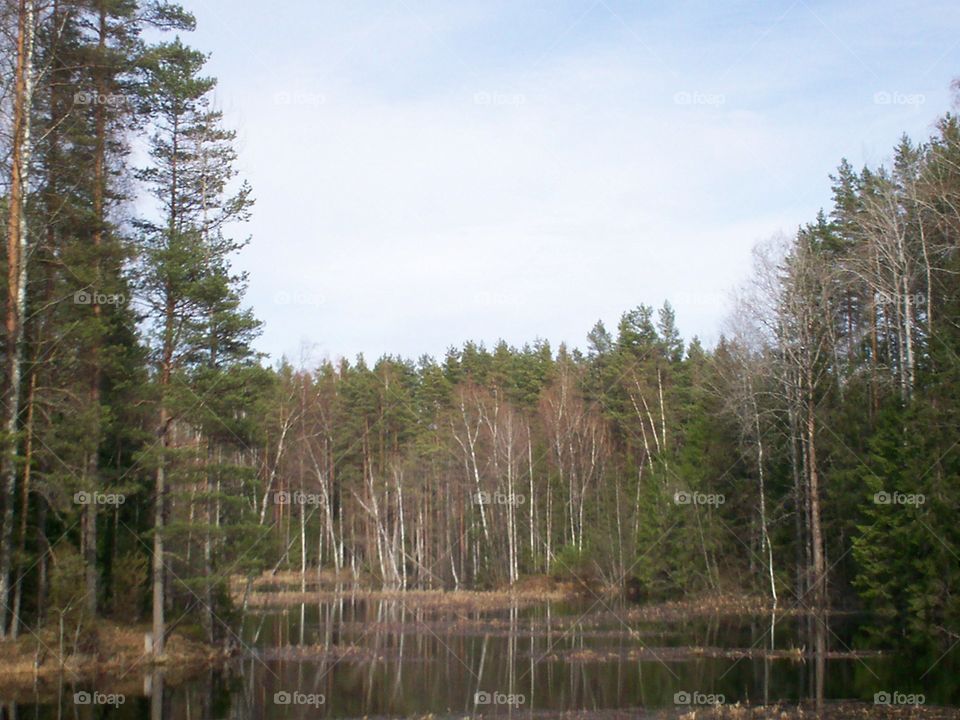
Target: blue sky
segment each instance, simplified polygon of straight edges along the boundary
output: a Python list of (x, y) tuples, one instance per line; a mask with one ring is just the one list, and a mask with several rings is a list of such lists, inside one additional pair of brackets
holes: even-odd
[(856, 165), (884, 163), (902, 131), (922, 140), (951, 104), (950, 81), (960, 74), (960, 4), (953, 2), (627, 2), (623, 0), (438, 2), (404, 0), (340, 3), (288, 0), (270, 6), (233, 0), (187, 1), (199, 22), (191, 43), (213, 54), (208, 69), (221, 80), (216, 99), (240, 137), (240, 168), (257, 195), (250, 245), (238, 263), (252, 274), (248, 298), (266, 324), (259, 348), (299, 363), (364, 353), (437, 354), (466, 340), (519, 343), (539, 337), (580, 346), (597, 318), (613, 326), (622, 311), (641, 303), (673, 302), (682, 334), (715, 342), (728, 309), (728, 291), (749, 272), (751, 246), (779, 233), (789, 234), (830, 202), (829, 175), (844, 156)]

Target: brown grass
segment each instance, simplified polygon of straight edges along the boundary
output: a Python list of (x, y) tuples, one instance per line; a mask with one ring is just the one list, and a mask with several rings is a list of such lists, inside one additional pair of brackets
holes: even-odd
[[(797, 662), (814, 659), (815, 655), (811, 652), (799, 649), (767, 650), (760, 648), (679, 647), (671, 646), (658, 647), (650, 646), (633, 648), (590, 648), (555, 651), (541, 658), (547, 661), (582, 662), (597, 662), (655, 660), (663, 662), (677, 662), (703, 658), (792, 660)], [(881, 651), (832, 651), (824, 654), (827, 659), (850, 659), (882, 656)]]
[[(275, 574), (265, 573), (252, 581), (247, 603), (254, 607), (278, 607), (336, 600), (344, 598), (368, 600), (401, 600), (407, 604), (422, 607), (446, 607), (468, 610), (496, 610), (514, 605), (527, 606), (547, 602), (569, 601), (602, 602), (601, 608), (619, 600), (621, 588), (613, 587), (587, 589), (575, 582), (561, 581), (546, 575), (535, 575), (522, 578), (514, 586), (490, 590), (384, 590), (374, 586), (372, 580), (361, 578), (358, 583), (349, 573), (341, 572), (338, 577), (332, 570), (319, 573), (309, 571), (305, 577), (307, 592), (302, 592), (300, 572), (282, 571)], [(710, 615), (770, 615), (769, 598), (755, 596), (726, 594), (706, 596), (650, 605), (629, 605), (617, 613), (621, 618), (634, 620), (668, 620)], [(234, 577), (231, 581), (234, 602), (243, 602), (248, 582), (242, 577)], [(803, 609), (777, 610), (779, 616), (802, 614)]]
[[(349, 573), (342, 573), (338, 576), (331, 571), (308, 572), (305, 579), (308, 590), (301, 592), (301, 576), (299, 572), (280, 572), (275, 574), (265, 573), (251, 582), (252, 589), (246, 599), (250, 607), (274, 607), (339, 600), (345, 598), (378, 601), (398, 601), (419, 607), (439, 607), (466, 610), (494, 610), (516, 606), (527, 606), (552, 601), (574, 600), (580, 596), (572, 584), (559, 582), (543, 575), (525, 578), (512, 587), (486, 591), (404, 590), (386, 590), (373, 587), (369, 584), (355, 581)], [(233, 601), (239, 605), (243, 602), (247, 588), (247, 580), (241, 577), (230, 579)]]
[(144, 654), (144, 635), (150, 629), (145, 626), (125, 626), (105, 621), (101, 621), (84, 633), (80, 649), (73, 652), (69, 649), (73, 642), (72, 636), (65, 640), (64, 656), (60, 655), (58, 634), (55, 628), (44, 628), (31, 632), (25, 632), (15, 641), (0, 641), (0, 690), (9, 691), (62, 679), (67, 682), (90, 682), (108, 674), (113, 680), (128, 676), (139, 683), (143, 671), (156, 665), (160, 665), (178, 672), (210, 665), (222, 659), (222, 653), (204, 644), (175, 633), (168, 639), (163, 657), (156, 659)]
[(525, 607), (540, 604), (547, 601), (559, 601), (571, 599), (568, 589), (558, 588), (550, 592), (522, 590), (472, 591), (412, 590), (403, 591), (362, 589), (347, 589), (343, 591), (327, 590), (316, 590), (303, 593), (298, 591), (252, 592), (248, 600), (250, 607), (277, 607), (307, 603), (330, 602), (345, 598), (375, 601), (394, 601), (422, 608), (442, 608), (469, 611), (495, 610), (517, 606)]
[[(266, 573), (251, 582), (251, 590), (246, 599), (249, 606), (263, 608), (332, 601), (344, 598), (378, 601), (399, 601), (412, 606), (484, 611), (562, 601), (581, 601), (598, 604), (598, 610), (619, 601), (620, 587), (595, 588), (589, 591), (573, 582), (560, 581), (545, 575), (523, 577), (512, 587), (481, 591), (408, 590), (404, 591), (379, 589), (366, 582), (357, 582), (347, 573), (336, 575), (331, 571), (306, 573), (306, 592), (301, 592), (301, 576), (299, 572), (285, 571), (274, 574)], [(769, 598), (729, 594), (706, 596), (648, 605), (628, 605), (617, 612), (618, 617), (630, 621), (681, 620), (695, 617), (721, 615), (737, 616), (770, 614)], [(235, 576), (231, 582), (234, 602), (243, 602), (247, 586), (245, 578)], [(802, 614), (803, 610), (794, 608), (788, 610), (778, 609), (778, 616)]]
[[(713, 707), (684, 708), (656, 711), (634, 708), (603, 710), (557, 711), (524, 711), (522, 717), (538, 720), (637, 720), (641, 718), (654, 718), (658, 720), (842, 720), (872, 719), (887, 720), (939, 720), (954, 719), (958, 717), (957, 710), (948, 708), (920, 707), (876, 706), (869, 703), (845, 702), (827, 702), (819, 714), (813, 706), (779, 705), (759, 706), (755, 707), (736, 705)], [(437, 716), (431, 715), (407, 716), (413, 720), (437, 720)], [(462, 715), (463, 719), (489, 717), (483, 714)]]

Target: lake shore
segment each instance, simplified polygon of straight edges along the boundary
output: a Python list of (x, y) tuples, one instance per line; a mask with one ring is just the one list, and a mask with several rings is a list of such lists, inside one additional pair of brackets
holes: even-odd
[[(125, 625), (99, 620), (94, 627), (83, 629), (79, 640), (69, 631), (65, 633), (62, 652), (57, 630), (53, 627), (23, 632), (17, 640), (0, 641), (0, 689), (29, 688), (39, 683), (60, 682), (61, 675), (68, 683), (91, 682), (102, 676), (137, 677), (155, 666), (177, 670), (216, 665), (227, 657), (222, 649), (175, 631), (168, 640), (164, 657), (157, 660), (145, 652), (145, 634), (150, 630), (146, 624)], [(603, 607), (615, 598), (611, 593), (590, 597), (571, 584), (544, 578), (530, 578), (514, 587), (495, 590), (384, 590), (355, 585), (339, 586), (328, 577), (319, 583), (313, 575), (308, 592), (300, 592), (301, 578), (297, 573), (256, 578), (246, 599), (248, 608), (255, 611), (343, 599), (401, 603), (410, 607), (447, 610), (457, 615), (479, 613), (558, 602), (594, 602)], [(652, 605), (629, 605), (618, 609), (617, 614), (627, 621), (657, 620), (698, 617), (708, 615), (748, 615), (768, 613), (764, 598), (723, 596), (677, 601)], [(234, 601), (241, 604), (244, 595), (235, 592)]]
[[(446, 636), (512, 637), (526, 632), (525, 638), (543, 634), (544, 617), (528, 616), (520, 628), (501, 611), (557, 603), (575, 603), (572, 608), (589, 607), (587, 613), (559, 614), (547, 621), (553, 634), (573, 631), (603, 642), (588, 648), (552, 648), (550, 652), (535, 656), (539, 662), (572, 664), (652, 660), (678, 662), (709, 658), (769, 658), (804, 662), (810, 653), (791, 647), (772, 652), (761, 648), (666, 647), (654, 635), (637, 648), (624, 648), (607, 642), (622, 636), (621, 626), (633, 640), (643, 637), (643, 624), (727, 617), (769, 617), (770, 608), (766, 598), (754, 596), (718, 595), (642, 605), (620, 602), (613, 588), (605, 595), (586, 595), (576, 587), (546, 578), (528, 578), (512, 588), (482, 591), (386, 590), (335, 583), (313, 576), (306, 592), (300, 590), (303, 579), (296, 573), (257, 577), (246, 596), (249, 611), (256, 615), (299, 605), (334, 602), (395, 603), (400, 607), (431, 610), (430, 617), (407, 621), (403, 615), (357, 621), (343, 618), (338, 624), (339, 631), (382, 632), (399, 635), (425, 631)], [(229, 657), (222, 647), (212, 647), (185, 632), (174, 632), (168, 640), (165, 656), (157, 661), (144, 651), (148, 624), (126, 625), (100, 621), (76, 639), (67, 631), (61, 658), (59, 633), (52, 627), (25, 633), (16, 641), (0, 641), (0, 691), (5, 697), (37, 702), (37, 698), (55, 699), (68, 687), (103, 686), (130, 696), (143, 695), (151, 670), (160, 670), (171, 687), (203, 670), (220, 668)], [(324, 643), (257, 649), (259, 660), (364, 663), (398, 660), (383, 648), (376, 652), (351, 643)], [(723, 718), (731, 719), (776, 717), (785, 720), (810, 716), (809, 709), (777, 706), (775, 715), (772, 709), (733, 707), (694, 708), (695, 715), (648, 715), (652, 717)], [(542, 717), (585, 718), (638, 717), (637, 714), (546, 714)], [(896, 706), (890, 712), (869, 706), (875, 714), (859, 716), (899, 718)], [(829, 657), (862, 657), (876, 653), (832, 652)], [(921, 708), (922, 713), (909, 716), (939, 718), (935, 708)], [(780, 616), (801, 614), (797, 609), (777, 611)], [(234, 594), (234, 602), (239, 605), (244, 597)]]
[(60, 651), (60, 641), (56, 628), (44, 628), (34, 631), (24, 631), (17, 640), (0, 641), (0, 689), (5, 695), (29, 693), (60, 684), (96, 684), (102, 677), (113, 683), (128, 681), (135, 686), (142, 685), (142, 674), (154, 668), (161, 668), (175, 680), (177, 675), (185, 675), (198, 669), (218, 665), (226, 656), (221, 648), (211, 646), (177, 632), (172, 633), (167, 641), (164, 655), (156, 660), (145, 651), (145, 635), (150, 629), (145, 625), (123, 625), (99, 620), (92, 628), (87, 629), (76, 643), (73, 634), (68, 633), (64, 640), (64, 650)]

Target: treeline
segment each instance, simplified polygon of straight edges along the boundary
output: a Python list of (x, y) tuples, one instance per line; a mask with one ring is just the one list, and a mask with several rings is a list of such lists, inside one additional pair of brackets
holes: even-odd
[[(252, 190), (234, 173), (233, 137), (211, 100), (216, 80), (203, 75), (205, 56), (180, 42), (144, 40), (193, 29), (190, 13), (166, 2), (17, 0), (3, 4), (3, 180), (0, 209), (5, 227), (3, 432), (0, 436), (0, 632), (5, 636), (61, 619), (81, 638), (99, 614), (130, 622), (152, 613), (155, 652), (172, 626), (197, 623), (211, 640), (231, 634), (230, 581), (272, 569), (319, 570), (393, 589), (506, 587), (529, 575), (552, 574), (595, 587), (625, 583), (652, 600), (689, 592), (755, 592), (784, 607), (860, 606), (905, 621), (903, 628), (947, 634), (957, 619), (958, 391), (960, 380), (957, 241), (960, 233), (960, 125), (945, 115), (928, 143), (898, 145), (891, 168), (855, 170), (844, 162), (834, 178), (834, 206), (790, 238), (757, 248), (755, 269), (716, 348), (682, 340), (671, 305), (631, 309), (610, 330), (597, 323), (583, 352), (540, 342), (520, 348), (467, 344), (439, 359), (326, 362), (316, 368), (268, 367), (252, 348), (260, 325), (243, 303), (245, 278), (230, 267), (244, 241), (233, 236), (252, 209)], [(145, 167), (131, 160), (135, 144), (147, 149)]]
[(753, 274), (739, 291), (725, 332), (713, 350), (681, 340), (670, 304), (627, 311), (611, 333), (600, 322), (589, 332), (586, 353), (541, 343), (517, 349), (501, 343), (491, 350), (470, 343), (440, 360), (381, 358), (370, 368), (362, 358), (305, 372), (282, 367), (278, 377), (286, 411), (274, 434), (280, 470), (266, 484), (286, 502), (271, 508), (290, 567), (347, 569), (392, 587), (489, 587), (515, 583), (527, 574), (558, 574), (591, 585), (630, 582), (632, 591), (656, 599), (684, 592), (755, 591), (788, 608), (860, 607), (900, 623), (903, 635), (948, 637), (959, 615), (956, 511), (960, 497), (958, 243), (960, 229), (960, 127), (956, 115), (946, 114), (931, 139), (918, 146), (903, 137), (888, 168), (855, 170), (844, 161), (833, 177), (834, 206), (790, 237), (757, 247)]

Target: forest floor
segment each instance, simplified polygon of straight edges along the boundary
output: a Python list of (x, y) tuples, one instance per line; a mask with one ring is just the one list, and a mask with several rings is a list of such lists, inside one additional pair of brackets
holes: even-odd
[(64, 639), (64, 648), (61, 653), (58, 628), (48, 627), (33, 631), (24, 631), (18, 639), (0, 641), (0, 691), (6, 697), (43, 695), (62, 683), (67, 685), (93, 683), (102, 678), (109, 678), (112, 687), (127, 682), (142, 693), (144, 671), (156, 666), (163, 666), (165, 675), (175, 684), (177, 675), (184, 677), (200, 668), (211, 666), (223, 658), (222, 651), (175, 632), (168, 637), (163, 658), (155, 662), (145, 651), (145, 635), (150, 629), (145, 625), (122, 625), (102, 620), (81, 633), (77, 639), (71, 632)]

